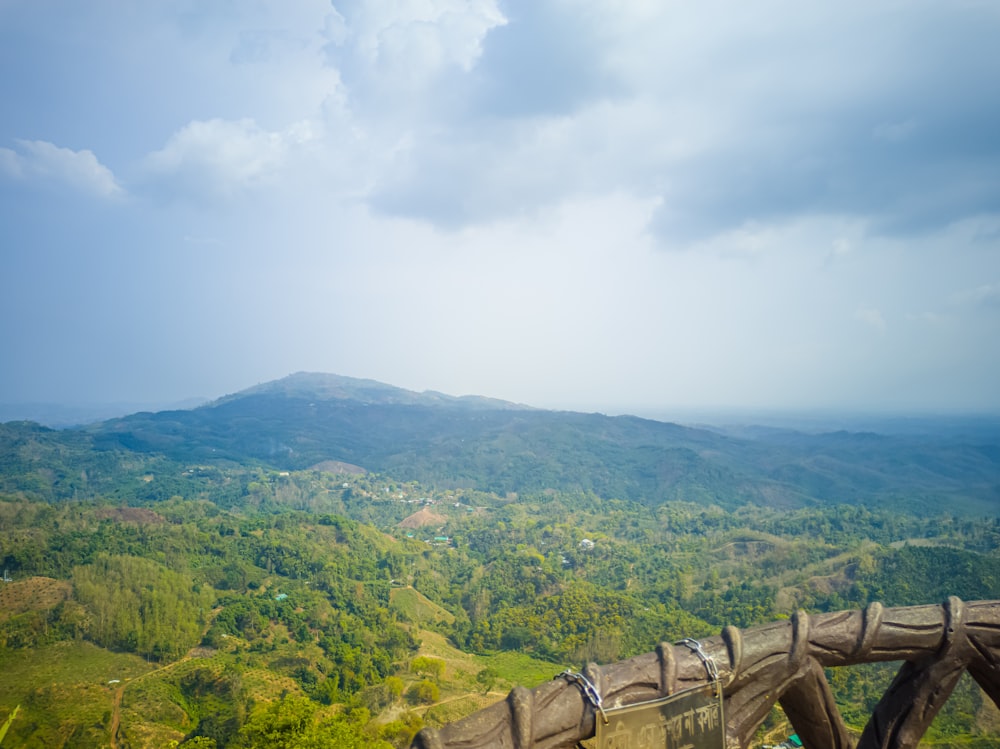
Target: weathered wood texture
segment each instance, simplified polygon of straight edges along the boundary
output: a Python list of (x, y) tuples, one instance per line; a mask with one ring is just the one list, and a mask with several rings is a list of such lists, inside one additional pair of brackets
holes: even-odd
[[(941, 605), (887, 608), (876, 602), (862, 610), (810, 615), (800, 611), (790, 619), (742, 631), (732, 626), (701, 642), (704, 650), (717, 664), (724, 697), (727, 748), (744, 749), (775, 703), (779, 702), (808, 749), (852, 749), (852, 745), (822, 669), (881, 661), (905, 661), (876, 708), (855, 749), (914, 749), (963, 672), (968, 671), (993, 701), (1000, 707), (1000, 601), (964, 602), (954, 596)], [(440, 729), (426, 728), (413, 740), (412, 749), (557, 749), (572, 746), (595, 733), (595, 711), (578, 684), (559, 678), (529, 690), (519, 686), (503, 701)], [(665, 696), (710, 681), (704, 664), (690, 648), (661, 642), (656, 651), (603, 667), (590, 663), (583, 672), (601, 694), (605, 707), (621, 706)]]

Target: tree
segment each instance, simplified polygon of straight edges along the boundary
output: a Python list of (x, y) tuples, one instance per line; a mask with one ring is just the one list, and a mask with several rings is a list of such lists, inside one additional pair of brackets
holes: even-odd
[(498, 671), (492, 667), (487, 667), (478, 672), (476, 676), (476, 681), (483, 686), (483, 694), (488, 694), (495, 684), (499, 676)]
[(304, 734), (311, 728), (318, 706), (306, 698), (288, 696), (281, 700), (270, 704), (252, 714), (240, 731), (235, 746), (247, 749), (255, 749), (267, 747), (271, 749), (297, 749), (301, 746)]
[(418, 656), (411, 660), (411, 671), (419, 675), (428, 675), (439, 681), (444, 673), (445, 667), (445, 663), (442, 659), (426, 656)]
[(397, 699), (402, 695), (404, 688), (404, 682), (399, 676), (390, 676), (385, 679), (385, 684), (393, 698), (393, 699)]
[(205, 736), (196, 736), (183, 742), (180, 746), (184, 749), (217, 749), (217, 742), (214, 738), (210, 738)]
[(438, 685), (429, 680), (425, 679), (410, 687), (407, 694), (412, 703), (432, 704), (440, 699), (440, 691)]
[(114, 556), (99, 553), (93, 564), (74, 568), (72, 576), (75, 596), (92, 614), (87, 630), (88, 637), (103, 646), (123, 649), (159, 659), (177, 658), (200, 641), (203, 620), (213, 600), (210, 591), (198, 588), (190, 578), (148, 559), (130, 556)]

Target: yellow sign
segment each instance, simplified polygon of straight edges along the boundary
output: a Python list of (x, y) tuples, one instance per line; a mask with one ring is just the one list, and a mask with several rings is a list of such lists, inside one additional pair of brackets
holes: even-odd
[(596, 749), (725, 749), (725, 728), (721, 690), (717, 684), (708, 684), (656, 700), (617, 708), (605, 708), (608, 722), (605, 726), (598, 716), (596, 734), (592, 746)]

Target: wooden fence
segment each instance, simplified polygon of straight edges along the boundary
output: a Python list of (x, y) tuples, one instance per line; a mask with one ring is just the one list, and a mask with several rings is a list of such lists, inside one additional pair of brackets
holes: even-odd
[[(517, 686), (504, 700), (440, 729), (426, 728), (416, 736), (411, 749), (555, 749), (572, 746), (593, 736), (602, 711), (647, 702), (713, 683), (721, 690), (724, 719), (723, 741), (727, 749), (749, 749), (754, 732), (778, 702), (807, 749), (914, 749), (964, 672), (968, 671), (992, 700), (1000, 707), (1000, 601), (964, 602), (954, 596), (941, 605), (887, 608), (876, 602), (861, 610), (809, 615), (800, 611), (793, 618), (745, 630), (727, 626), (719, 636), (676, 644), (662, 643), (652, 652), (606, 666), (588, 665), (580, 675), (567, 674), (530, 690)], [(855, 747), (836, 706), (823, 669), (884, 661), (904, 662), (875, 709)]]

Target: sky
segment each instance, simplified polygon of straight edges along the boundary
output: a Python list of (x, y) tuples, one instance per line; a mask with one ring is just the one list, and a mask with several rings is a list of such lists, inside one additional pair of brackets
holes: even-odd
[(0, 403), (170, 403), (227, 394), (298, 371), (329, 372), (457, 395), (478, 394), (544, 407), (614, 412), (668, 407), (1000, 412), (1000, 5), (993, 0), (763, 0), (757, 3), (657, 0), (142, 0), (0, 0)]

